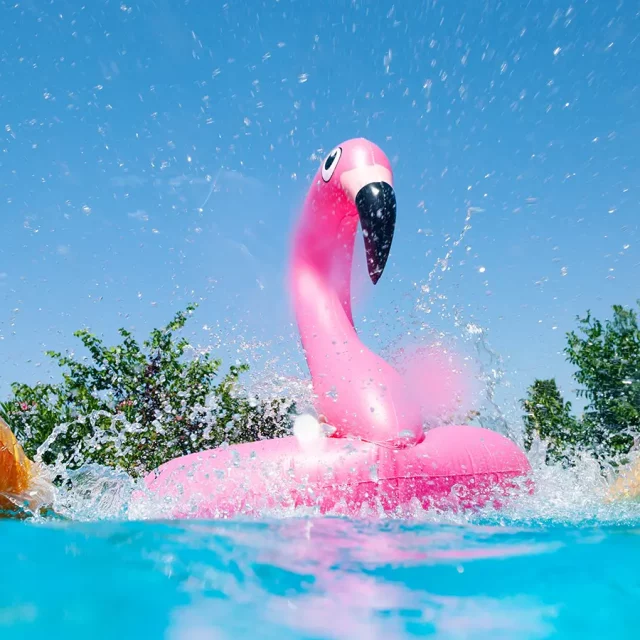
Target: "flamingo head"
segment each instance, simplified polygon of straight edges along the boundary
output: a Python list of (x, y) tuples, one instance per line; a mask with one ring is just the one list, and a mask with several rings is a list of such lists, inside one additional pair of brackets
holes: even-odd
[(393, 187), (393, 176), (389, 160), (381, 149), (373, 143), (363, 138), (349, 139), (333, 149), (323, 161), (315, 181), (318, 190), (327, 190), (327, 195), (334, 195), (337, 202), (346, 198), (350, 206), (346, 207), (347, 215), (358, 216), (363, 232), (369, 276), (374, 284), (378, 282), (387, 262), (395, 229), (396, 213), (396, 199)]

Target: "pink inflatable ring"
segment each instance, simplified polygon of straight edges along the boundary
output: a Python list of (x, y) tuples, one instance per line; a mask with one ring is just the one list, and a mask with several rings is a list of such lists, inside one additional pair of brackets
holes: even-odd
[(338, 514), (399, 513), (418, 508), (475, 508), (491, 503), (498, 507), (508, 492), (522, 486), (531, 469), (525, 454), (510, 439), (488, 429), (468, 426), (441, 426), (424, 433), (420, 406), (397, 371), (360, 342), (352, 320), (350, 280), (355, 236), (360, 222), (364, 237), (369, 275), (375, 285), (383, 271), (390, 251), (396, 220), (396, 203), (391, 166), (383, 151), (365, 139), (352, 139), (335, 148), (323, 162), (309, 190), (294, 238), (291, 265), (291, 290), (304, 351), (310, 369), (318, 411), (330, 426), (330, 437), (319, 436), (306, 441), (293, 436), (216, 449), (171, 460), (146, 477), (147, 497), (164, 503), (172, 517), (220, 518), (241, 514), (260, 514), (272, 509), (306, 508)]

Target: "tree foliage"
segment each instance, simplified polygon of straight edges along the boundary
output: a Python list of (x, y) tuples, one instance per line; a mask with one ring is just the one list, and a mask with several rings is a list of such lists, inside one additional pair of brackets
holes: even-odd
[(579, 333), (573, 332), (568, 333), (568, 345), (565, 351), (570, 362), (577, 368), (575, 379), (581, 386), (577, 394), (589, 402), (583, 419), (589, 426), (592, 447), (600, 449), (605, 456), (628, 453), (640, 426), (640, 334), (637, 315), (634, 310), (614, 305), (612, 318), (603, 324), (588, 313), (585, 318), (579, 319)]
[(264, 402), (239, 391), (238, 379), (248, 366), (232, 366), (224, 376), (220, 376), (221, 361), (205, 353), (187, 358), (188, 340), (176, 337), (195, 309), (195, 304), (180, 312), (163, 328), (153, 330), (147, 340), (140, 345), (129, 331), (120, 328), (121, 343), (107, 347), (102, 340), (84, 329), (74, 333), (89, 354), (80, 358), (51, 351), (47, 353), (63, 369), (62, 382), (55, 384), (12, 384), (12, 398), (0, 405), (0, 412), (13, 429), (31, 459), (39, 452), (45, 463), (63, 462), (68, 468), (76, 468), (85, 463), (92, 462), (122, 469), (133, 475), (145, 473), (172, 458), (223, 445), (283, 436), (289, 433), (294, 406), (291, 401), (279, 398)]
[(571, 402), (565, 402), (557, 386), (555, 379), (537, 379), (529, 388), (527, 398), (521, 402), (525, 413), (524, 419), (525, 427), (525, 448), (530, 449), (535, 435), (547, 443), (547, 461), (566, 462), (570, 454), (582, 444), (583, 435), (580, 422), (571, 414)]
[(586, 451), (598, 458), (615, 460), (628, 453), (640, 431), (640, 330), (636, 311), (614, 304), (612, 318), (602, 323), (588, 312), (584, 318), (578, 318), (578, 330), (567, 333), (567, 345), (564, 351), (568, 361), (576, 367), (574, 379), (580, 385), (577, 394), (586, 400), (585, 411), (579, 420), (571, 414), (571, 404), (563, 400), (554, 380), (537, 380), (529, 387), (527, 398), (523, 401), (526, 443), (530, 448), (535, 433), (549, 444), (548, 457), (567, 462), (577, 450)]

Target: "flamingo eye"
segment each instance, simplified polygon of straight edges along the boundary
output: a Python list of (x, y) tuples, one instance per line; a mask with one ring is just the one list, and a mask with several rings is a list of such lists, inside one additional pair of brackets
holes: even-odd
[(322, 177), (325, 182), (328, 182), (331, 178), (339, 162), (342, 152), (341, 147), (337, 147), (327, 156), (323, 164), (322, 169)]

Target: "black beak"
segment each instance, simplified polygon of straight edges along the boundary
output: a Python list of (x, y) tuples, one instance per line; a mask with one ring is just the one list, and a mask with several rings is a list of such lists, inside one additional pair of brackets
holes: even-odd
[(395, 229), (396, 215), (396, 198), (393, 188), (387, 182), (375, 182), (362, 187), (356, 196), (355, 203), (358, 211), (363, 232), (369, 274), (372, 281), (375, 285), (383, 272), (389, 255)]

